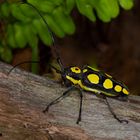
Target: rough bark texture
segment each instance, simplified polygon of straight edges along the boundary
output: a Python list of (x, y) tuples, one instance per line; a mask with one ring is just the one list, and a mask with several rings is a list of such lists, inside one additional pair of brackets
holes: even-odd
[(0, 62), (0, 140), (65, 140), (117, 140), (123, 140), (127, 139), (132, 140), (140, 140), (140, 97), (130, 96), (130, 102), (122, 102), (111, 99), (109, 101), (118, 116), (129, 120), (129, 124), (121, 124), (114, 119), (110, 113), (106, 105), (103, 100), (85, 92), (84, 93), (83, 109), (82, 116), (82, 120), (79, 125), (76, 124), (76, 120), (78, 115), (79, 105), (79, 96), (76, 92), (59, 103), (51, 107), (48, 113), (44, 114), (42, 111), (48, 103), (60, 95), (66, 90), (66, 88), (62, 88), (60, 84), (58, 84), (54, 81), (16, 69), (7, 77), (7, 73), (12, 67), (7, 65)]

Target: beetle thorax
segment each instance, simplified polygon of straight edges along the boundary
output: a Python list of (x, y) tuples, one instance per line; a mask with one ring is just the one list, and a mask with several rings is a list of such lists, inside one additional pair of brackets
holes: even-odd
[(64, 74), (63, 72), (62, 77), (64, 81), (65, 85), (69, 86), (70, 85), (74, 85), (78, 84), (79, 80), (81, 80), (81, 69), (78, 67), (69, 67), (64, 69)]

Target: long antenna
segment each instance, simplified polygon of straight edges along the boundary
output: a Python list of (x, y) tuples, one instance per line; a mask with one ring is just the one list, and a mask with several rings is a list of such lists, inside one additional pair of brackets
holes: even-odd
[(23, 1), (19, 2), (22, 4), (26, 4), (30, 6), (35, 9), (44, 22), (46, 24), (47, 28), (47, 30), (48, 30), (50, 35), (53, 42), (54, 47), (55, 46), (55, 42), (52, 31), (51, 31), (47, 22), (44, 17), (43, 17), (38, 9), (33, 5), (27, 2), (21, 2)]
[[(24, 61), (20, 63), (19, 63), (14, 66), (12, 67), (14, 68), (11, 68), (9, 72), (6, 74), (8, 75), (12, 72), (10, 71), (14, 71), (12, 70), (14, 69), (18, 66), (26, 63), (39, 63), (39, 61)], [(58, 73), (62, 73), (62, 72), (52, 65), (50, 64), (51, 67)]]
[(7, 74), (8, 76), (17, 66), (27, 63), (39, 63), (39, 61), (22, 61), (22, 62), (17, 64), (13, 66)]
[(63, 71), (64, 67), (63, 69), (63, 65), (58, 52), (55, 44), (55, 40), (52, 32), (50, 29), (48, 24), (44, 17), (42, 16), (40, 12), (35, 6), (30, 3), (26, 2), (21, 2), (21, 4), (26, 4), (30, 6), (35, 9), (46, 25), (47, 28), (52, 39), (54, 48), (55, 48), (55, 52), (57, 56), (57, 61), (60, 66), (62, 71)]
[[(61, 60), (58, 52), (55, 44), (55, 40), (52, 32), (50, 29), (48, 24), (44, 17), (42, 16), (40, 12), (35, 6), (30, 3), (26, 2), (20, 2), (20, 4), (26, 4), (30, 6), (34, 9), (36, 10), (36, 11), (42, 19), (46, 25), (48, 31), (51, 37), (53, 44), (53, 45), (55, 49), (54, 48), (57, 57), (57, 61), (60, 66), (61, 70), (61, 71), (58, 70), (53, 66), (51, 64), (51, 67), (55, 69), (58, 73), (61, 73), (62, 70), (62, 73), (64, 71), (64, 67), (62, 61)], [(38, 63), (41, 61), (24, 61), (20, 63), (19, 63), (12, 68), (8, 73), (8, 76), (10, 74), (13, 69), (22, 64), (27, 63)]]

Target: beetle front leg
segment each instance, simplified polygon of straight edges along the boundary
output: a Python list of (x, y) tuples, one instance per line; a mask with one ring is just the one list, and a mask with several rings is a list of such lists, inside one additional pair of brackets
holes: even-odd
[(74, 87), (73, 86), (71, 87), (67, 90), (60, 96), (48, 104), (47, 106), (43, 111), (43, 113), (47, 112), (49, 109), (49, 107), (55, 104), (56, 104), (69, 95), (69, 92), (73, 90)]

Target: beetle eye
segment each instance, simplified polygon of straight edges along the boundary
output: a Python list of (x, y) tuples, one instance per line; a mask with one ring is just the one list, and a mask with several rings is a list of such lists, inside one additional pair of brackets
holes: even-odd
[(75, 69), (76, 71), (80, 69), (76, 67)]
[(72, 67), (70, 68), (72, 72), (77, 73), (81, 73), (81, 70), (77, 67)]

